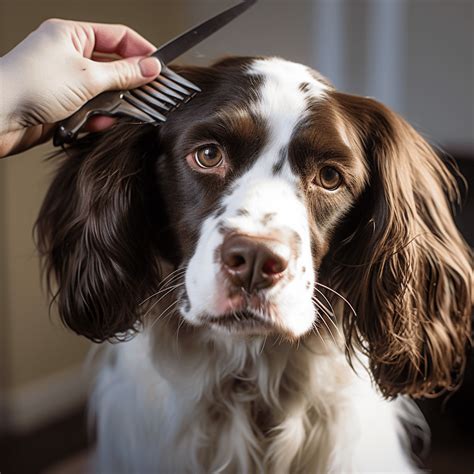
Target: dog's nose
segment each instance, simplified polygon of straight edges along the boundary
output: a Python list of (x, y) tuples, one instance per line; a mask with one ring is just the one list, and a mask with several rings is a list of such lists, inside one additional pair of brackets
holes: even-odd
[(232, 283), (239, 288), (243, 288), (249, 292), (260, 289), (267, 288), (275, 284), (288, 267), (288, 262), (290, 250), (287, 246), (277, 241), (266, 239), (259, 239), (237, 234), (229, 236), (225, 239), (221, 248), (221, 256), (223, 264), (223, 268)]

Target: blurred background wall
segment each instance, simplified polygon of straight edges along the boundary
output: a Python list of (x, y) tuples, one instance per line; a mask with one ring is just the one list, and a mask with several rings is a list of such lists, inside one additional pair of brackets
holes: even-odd
[[(338, 87), (348, 92), (376, 97), (398, 111), (433, 143), (462, 158), (466, 169), (472, 169), (474, 153), (474, 127), (473, 2), (469, 0), (261, 0), (252, 10), (184, 56), (180, 61), (206, 65), (224, 54), (278, 55), (316, 67)], [(0, 429), (20, 439), (83, 405), (87, 383), (81, 376), (81, 364), (90, 346), (87, 342), (62, 328), (53, 309), (50, 319), (46, 298), (40, 287), (39, 264), (32, 239), (32, 228), (53, 168), (42, 160), (53, 148), (46, 145), (0, 162)], [(0, 55), (4, 54), (47, 18), (54, 17), (92, 21), (124, 23), (136, 29), (154, 43), (159, 44), (198, 22), (235, 3), (231, 0), (83, 0), (0, 0)], [(36, 463), (25, 465), (23, 473), (55, 460), (55, 454), (45, 457)], [(462, 224), (466, 230), (473, 218), (472, 214)], [(58, 449), (56, 458), (63, 456)]]
[[(474, 91), (473, 45), (474, 41), (474, 2), (467, 0), (298, 0), (291, 1), (261, 0), (247, 16), (214, 35), (212, 39), (198, 46), (184, 58), (195, 63), (205, 64), (217, 57), (229, 54), (249, 54), (277, 55), (312, 66), (324, 74), (339, 88), (347, 92), (375, 97), (399, 112), (428, 138), (444, 147), (468, 150), (474, 148)], [(187, 16), (195, 20), (214, 14), (217, 6), (233, 4), (228, 1), (195, 0), (188, 2)]]

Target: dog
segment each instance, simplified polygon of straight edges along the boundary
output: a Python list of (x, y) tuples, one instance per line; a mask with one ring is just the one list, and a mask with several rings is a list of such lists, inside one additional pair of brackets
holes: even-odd
[(405, 120), (375, 100), (339, 92), (322, 75), (305, 66), (274, 57), (228, 57), (209, 67), (176, 67), (176, 71), (199, 86), (203, 91), (171, 114), (159, 128), (122, 119), (106, 132), (88, 135), (67, 149), (44, 200), (36, 225), (36, 235), (50, 289), (65, 325), (95, 342), (121, 341), (105, 347), (91, 400), (97, 434), (97, 472), (234, 473), (417, 472), (419, 463), (411, 453), (410, 433), (427, 434), (424, 420), (411, 398), (429, 396), (455, 389), (460, 382), (469, 345), (472, 277), (472, 255), (453, 222), (452, 205), (460, 198), (453, 170)]

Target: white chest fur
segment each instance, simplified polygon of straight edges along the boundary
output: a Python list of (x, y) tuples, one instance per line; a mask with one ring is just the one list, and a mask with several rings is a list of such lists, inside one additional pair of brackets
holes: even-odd
[(129, 342), (109, 347), (107, 360), (100, 371), (92, 401), (98, 432), (97, 472), (158, 472), (162, 473), (233, 472), (239, 473), (262, 472), (412, 472), (416, 470), (406, 449), (406, 436), (400, 420), (409, 412), (422, 422), (413, 405), (402, 399), (391, 401), (383, 400), (373, 387), (366, 370), (360, 368), (358, 375), (350, 368), (342, 352), (330, 338), (324, 343), (314, 335), (297, 346), (263, 338), (216, 341), (194, 330), (181, 329), (177, 338), (175, 331), (166, 332), (166, 324), (149, 332), (144, 332)]

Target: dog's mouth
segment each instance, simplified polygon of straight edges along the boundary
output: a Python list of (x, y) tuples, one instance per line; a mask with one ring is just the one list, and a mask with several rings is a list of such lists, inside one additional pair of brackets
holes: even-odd
[(250, 333), (267, 333), (276, 330), (277, 326), (270, 316), (263, 316), (251, 310), (240, 310), (216, 316), (204, 315), (200, 318), (203, 323), (208, 324), (217, 329), (226, 329), (231, 332)]

